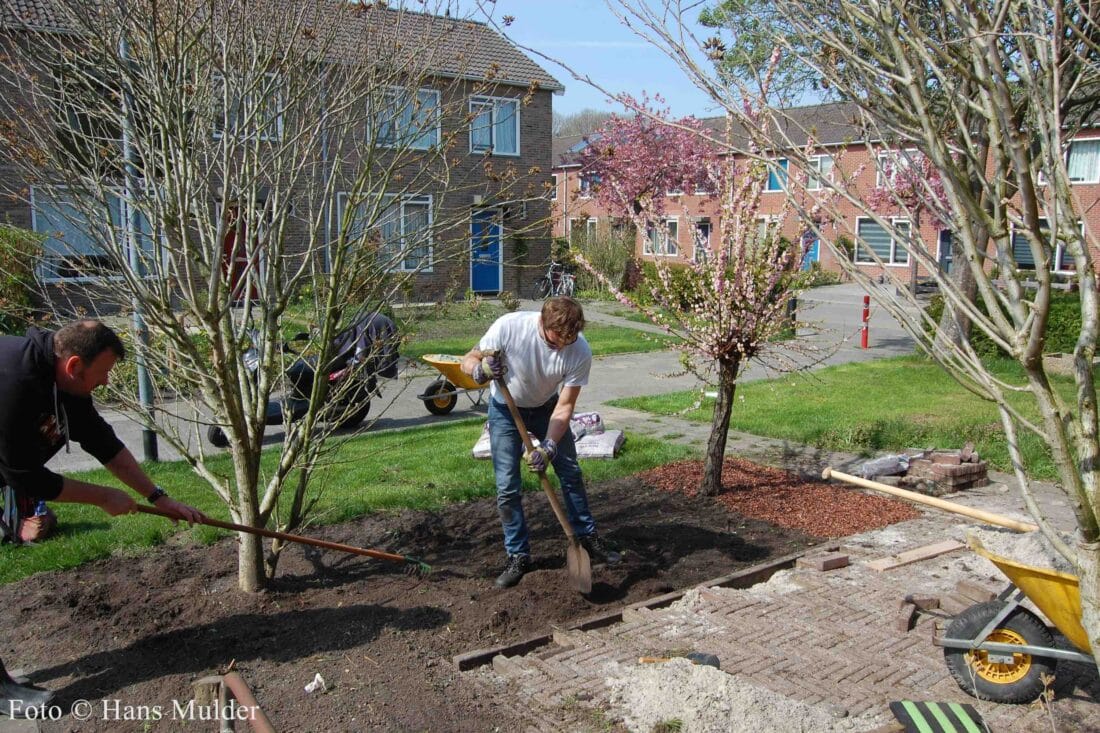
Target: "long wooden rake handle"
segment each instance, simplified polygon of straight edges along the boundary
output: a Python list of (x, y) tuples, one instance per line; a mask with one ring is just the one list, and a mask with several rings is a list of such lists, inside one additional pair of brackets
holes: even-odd
[(826, 467), (821, 475), (823, 479), (835, 478), (854, 485), (888, 494), (945, 511), (969, 517), (987, 523), (1023, 532), (1030, 532), (1038, 530), (1038, 526), (1032, 523), (1022, 522), (990, 512), (973, 508), (938, 498), (925, 495), (848, 474)]
[[(204, 518), (199, 523), (228, 530), (242, 532), (326, 549), (369, 557), (390, 562), (415, 565), (419, 573), (428, 574), (432, 567), (418, 558), (321, 540), (298, 535), (208, 518)], [(154, 506), (135, 504), (137, 512), (159, 516), (174, 520), (178, 519), (175, 515)]]

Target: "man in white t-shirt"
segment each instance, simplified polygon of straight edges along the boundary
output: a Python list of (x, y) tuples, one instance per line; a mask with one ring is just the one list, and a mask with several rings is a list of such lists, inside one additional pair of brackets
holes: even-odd
[[(532, 471), (542, 472), (552, 465), (561, 485), (565, 510), (574, 531), (595, 562), (618, 563), (622, 557), (599, 538), (588, 503), (570, 424), (581, 387), (587, 383), (592, 361), (591, 349), (581, 332), (586, 324), (580, 303), (569, 297), (557, 297), (545, 301), (541, 313), (517, 312), (506, 314), (493, 323), (476, 347), (465, 355), (461, 369), (480, 384), (493, 379), (488, 409), (488, 421), (498, 504), (509, 562), (495, 584), (502, 588), (514, 586), (531, 567), (528, 527), (523, 513), (520, 465), (523, 457)], [(525, 455), (521, 437), (495, 380), (504, 379), (528, 430), (540, 439), (540, 447)], [(499, 357), (483, 353), (499, 349)]]

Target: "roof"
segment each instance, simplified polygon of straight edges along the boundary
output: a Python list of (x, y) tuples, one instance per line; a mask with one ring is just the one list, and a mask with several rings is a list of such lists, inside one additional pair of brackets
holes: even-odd
[[(860, 112), (858, 106), (850, 102), (835, 102), (824, 104), (785, 109), (779, 112), (784, 136), (776, 138), (782, 140), (782, 148), (805, 146), (811, 136), (818, 146), (827, 147), (844, 145), (869, 140), (860, 121)], [(580, 156), (586, 138), (594, 135), (575, 135), (555, 137), (552, 143), (552, 159), (554, 167), (580, 166)], [(720, 116), (699, 119), (703, 128), (720, 139), (724, 137), (726, 128), (726, 117)], [(743, 127), (735, 123), (733, 131), (734, 145), (743, 146), (748, 144), (749, 138)]]
[[(338, 17), (332, 28), (332, 56), (352, 61), (364, 58), (372, 45), (394, 48), (405, 47), (425, 54), (425, 68), (441, 76), (528, 87), (534, 84), (540, 89), (558, 92), (565, 90), (561, 83), (486, 23), (364, 4), (352, 6), (340, 0), (318, 0), (312, 3), (255, 0), (247, 4), (231, 3), (232, 7), (246, 9), (259, 21), (266, 9), (285, 18), (289, 8), (297, 7), (303, 18), (317, 17), (316, 26)], [(64, 0), (4, 0), (0, 14), (0, 25), (35, 30), (65, 30)], [(431, 44), (423, 43), (425, 38), (433, 40)], [(326, 14), (326, 5), (333, 11)]]
[(590, 136), (579, 134), (575, 135), (561, 136), (552, 138), (552, 164), (556, 167), (563, 167), (580, 165), (579, 157), (581, 152), (587, 145), (586, 139)]

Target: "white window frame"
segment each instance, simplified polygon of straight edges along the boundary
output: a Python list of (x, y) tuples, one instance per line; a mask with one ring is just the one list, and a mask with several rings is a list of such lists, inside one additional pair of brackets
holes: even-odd
[(558, 174), (552, 174), (552, 184), (549, 195), (549, 201), (556, 201), (558, 197), (558, 189), (559, 183)]
[(598, 227), (598, 217), (590, 217), (586, 219), (585, 235), (587, 240), (592, 241), (596, 238)]
[[(1067, 255), (1064, 245), (1059, 241), (1053, 243), (1051, 257), (1051, 272), (1057, 274), (1062, 274), (1071, 275), (1077, 271), (1074, 269), (1065, 269), (1061, 267), (1063, 260)], [(1016, 226), (1012, 225), (1012, 235), (1010, 242), (1015, 251)], [(1040, 221), (1045, 223), (1049, 239), (1049, 220), (1045, 217), (1041, 217)], [(1083, 233), (1084, 223), (1078, 220), (1077, 225), (1079, 233)], [(1022, 268), (1028, 270), (1033, 270), (1036, 268)], [(1019, 269), (1019, 264), (1017, 261), (1017, 266)]]
[[(889, 259), (883, 261), (883, 265), (890, 267), (909, 267), (911, 254), (905, 246), (900, 247), (906, 253), (906, 259), (902, 261), (897, 259), (899, 244), (897, 237), (893, 235), (898, 225), (905, 224), (908, 228), (910, 241), (914, 237), (911, 221), (905, 217), (893, 217), (890, 219), (891, 225), (890, 254)], [(878, 221), (871, 217), (857, 217), (856, 228), (856, 239), (853, 256), (855, 264), (878, 266), (878, 262), (869, 254), (861, 256), (864, 246), (861, 241), (860, 227), (863, 222), (870, 222), (878, 226)]]
[(1066, 161), (1067, 171), (1073, 184), (1093, 184), (1100, 183), (1100, 150), (1094, 155), (1095, 161), (1090, 172), (1089, 177), (1073, 177), (1072, 173), (1072, 169), (1074, 161), (1074, 148), (1088, 144), (1100, 148), (1100, 138), (1088, 138), (1090, 139), (1077, 140), (1071, 141), (1066, 154)]
[[(483, 154), (488, 153), (495, 156), (519, 157), (522, 149), (520, 118), (521, 101), (517, 98), (476, 95), (470, 97), (469, 106), (471, 125), (469, 144), (471, 153)], [(500, 107), (504, 104), (514, 105), (515, 111), (513, 123), (516, 144), (515, 151), (502, 151), (497, 147), (495, 130), (499, 123)], [(488, 147), (475, 145), (474, 136), (474, 122), (482, 113), (481, 108), (490, 108), (490, 122), (489, 126), (490, 142)]]
[[(807, 190), (821, 190), (825, 187), (824, 182), (833, 182), (833, 172), (835, 165), (835, 160), (833, 156), (828, 154), (819, 154), (810, 157), (810, 162), (807, 173), (807, 182), (806, 186)], [(825, 160), (828, 160), (828, 171), (822, 172), (822, 165)]]
[(566, 238), (571, 238), (573, 231), (576, 227), (578, 220), (576, 217), (569, 217), (566, 221)]
[[(398, 86), (390, 86), (383, 90), (383, 103), (381, 113), (386, 118), (375, 121), (380, 127), (386, 124), (390, 126), (391, 134), (384, 139), (380, 129), (377, 143), (379, 147), (395, 148), (406, 147), (418, 150), (429, 150), (439, 145), (441, 138), (441, 94), (439, 90), (424, 87), (413, 90), (409, 88)], [(432, 124), (421, 129), (415, 115), (426, 108), (422, 105), (418, 110), (415, 103), (411, 103), (405, 99), (410, 95), (415, 96), (418, 104), (422, 94), (433, 96), (435, 101), (428, 108), (432, 116)], [(411, 110), (410, 119), (406, 122), (398, 119), (398, 113), (402, 113), (406, 110)], [(419, 133), (414, 140), (406, 142), (405, 135)], [(426, 144), (418, 144), (418, 140), (425, 137), (431, 138)], [(407, 125), (407, 129), (400, 129), (402, 125)]]
[(591, 199), (593, 195), (592, 192), (592, 188), (593, 182), (590, 177), (586, 176), (583, 173), (578, 176), (578, 197), (584, 199)]
[[(273, 79), (276, 86), (275, 102), (276, 106), (275, 115), (274, 133), (270, 132), (273, 126), (265, 125), (264, 129), (269, 131), (255, 138), (262, 141), (277, 141), (282, 139), (283, 133), (283, 96), (279, 76), (276, 72), (267, 72), (263, 75), (265, 79)], [(225, 110), (221, 105), (224, 100), (224, 87), (225, 75), (221, 73), (214, 73), (212, 77), (216, 103), (212, 134), (214, 139), (219, 140), (224, 137), (225, 131), (221, 124), (228, 121)], [(242, 108), (243, 117), (251, 116), (251, 101), (247, 95), (244, 101), (237, 100), (237, 104)], [(252, 139), (250, 134), (236, 130), (236, 139), (243, 140)]]
[[(784, 192), (788, 189), (790, 163), (787, 157), (773, 159), (774, 166), (768, 166), (765, 172), (767, 177), (765, 183), (764, 192)], [(777, 187), (772, 187), (773, 177), (778, 184)], [(782, 175), (778, 174), (778, 170), (782, 170)]]
[[(713, 234), (713, 221), (709, 219), (698, 219), (693, 222), (692, 232), (693, 248), (692, 258), (694, 262), (702, 264), (709, 257), (711, 249), (711, 238)], [(699, 237), (700, 227), (705, 225), (706, 229), (706, 239)]]
[[(380, 259), (396, 260), (398, 254), (402, 255), (396, 266), (387, 266), (387, 272), (422, 272), (429, 273), (434, 271), (434, 240), (432, 236), (432, 230), (434, 222), (434, 201), (432, 194), (384, 194), (383, 199), (384, 209), (390, 207), (396, 200), (400, 199), (398, 212), (400, 232), (398, 237), (403, 238), (408, 236), (406, 229), (407, 223), (406, 206), (427, 206), (427, 234), (425, 243), (417, 245), (417, 247), (426, 247), (425, 266), (407, 267), (405, 262), (412, 256), (406, 248), (400, 247), (396, 249), (388, 248), (379, 231), (379, 241), (378, 250)], [(337, 197), (337, 222), (341, 221), (344, 216), (349, 196), (346, 192), (338, 192)], [(374, 228), (380, 230), (384, 213), (375, 224)], [(361, 234), (366, 235), (365, 231)]]
[[(919, 152), (917, 148), (904, 148), (904, 149), (879, 152), (876, 157), (876, 188), (883, 188), (892, 183), (900, 170), (908, 168), (913, 165)], [(895, 165), (896, 169), (887, 176), (884, 171), (891, 165)]]
[[(44, 243), (43, 253), (34, 267), (41, 282), (54, 283), (91, 283), (120, 281), (124, 275), (90, 275), (71, 277), (59, 276), (51, 274), (52, 269), (47, 267), (47, 261), (52, 260)], [(31, 228), (34, 232), (46, 235), (47, 241), (54, 240), (49, 229), (43, 230), (38, 228), (45, 223), (39, 221), (40, 215), (39, 211), (41, 194), (38, 187), (32, 186), (30, 190), (31, 216)], [(123, 198), (121, 193), (113, 194), (119, 203), (119, 222), (114, 225), (119, 237), (126, 237), (130, 213), (128, 204)], [(154, 240), (158, 251), (155, 253), (160, 261), (162, 272), (169, 262), (164, 231), (160, 230), (147, 235)], [(129, 262), (130, 255), (129, 242), (123, 242), (124, 254)], [(51, 189), (58, 193), (69, 190), (65, 185)], [(146, 277), (153, 278), (163, 273), (147, 273)], [(155, 228), (152, 222), (148, 222), (150, 226)], [(97, 244), (93, 238), (92, 243)], [(122, 187), (116, 187), (121, 191)]]
[[(643, 254), (661, 257), (674, 257), (679, 255), (679, 246), (678, 241), (679, 231), (679, 217), (667, 217), (662, 220), (663, 225), (659, 231), (656, 227), (649, 227), (645, 233), (645, 238), (643, 244)], [(676, 230), (673, 236), (672, 228)]]

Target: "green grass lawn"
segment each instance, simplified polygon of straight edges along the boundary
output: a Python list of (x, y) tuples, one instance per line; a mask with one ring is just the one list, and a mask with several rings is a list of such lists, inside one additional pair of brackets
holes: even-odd
[[(399, 327), (410, 337), (401, 350), (402, 357), (417, 358), (427, 353), (464, 354), (475, 345), (493, 322), (507, 311), (496, 303), (482, 303), (475, 308), (463, 302), (427, 309), (399, 309), (397, 315)], [(670, 338), (641, 332), (630, 328), (591, 323), (585, 330), (584, 334), (596, 356), (653, 351), (669, 348), (674, 341)]]
[[(1010, 471), (1007, 447), (995, 407), (964, 390), (934, 363), (916, 356), (834, 366), (813, 372), (744, 383), (737, 388), (730, 425), (734, 430), (836, 450), (868, 455), (911, 448), (959, 448), (971, 440), (981, 456), (999, 470)], [(618, 400), (615, 405), (710, 423), (714, 400), (706, 398), (698, 409), (688, 410), (698, 398), (698, 391)], [(1021, 433), (1021, 448), (1033, 477), (1051, 479), (1056, 475), (1046, 447), (1031, 433)], [(991, 365), (997, 375), (1019, 383), (1020, 370), (1008, 361)], [(1029, 394), (1016, 394), (1016, 403), (1025, 414), (1038, 417)], [(1073, 389), (1069, 380), (1056, 378), (1056, 385), (1070, 398)]]
[[(470, 451), (480, 434), (483, 419), (399, 431), (371, 434), (344, 441), (312, 479), (320, 497), (314, 523), (321, 524), (337, 523), (374, 512), (438, 508), (450, 503), (490, 496), (495, 493), (490, 461), (472, 459)], [(112, 518), (96, 508), (84, 505), (52, 503), (59, 519), (58, 535), (40, 544), (26, 547), (0, 546), (0, 582), (11, 582), (38, 572), (72, 567), (116, 553), (140, 553), (178, 537), (207, 544), (228, 533), (205, 526), (189, 528), (149, 514)], [(617, 460), (582, 460), (587, 482), (597, 482), (637, 472), (691, 455), (690, 449), (631, 433)], [(176, 498), (199, 507), (215, 519), (230, 520), (225, 507), (182, 461), (147, 466), (150, 475)], [(73, 474), (77, 478), (110, 485), (119, 485), (105, 470)], [(221, 455), (211, 462), (212, 471), (226, 475), (232, 473), (229, 458)], [(263, 458), (265, 470), (271, 470), (277, 458), (276, 451), (267, 451)], [(535, 477), (525, 471), (525, 489), (539, 490)]]

